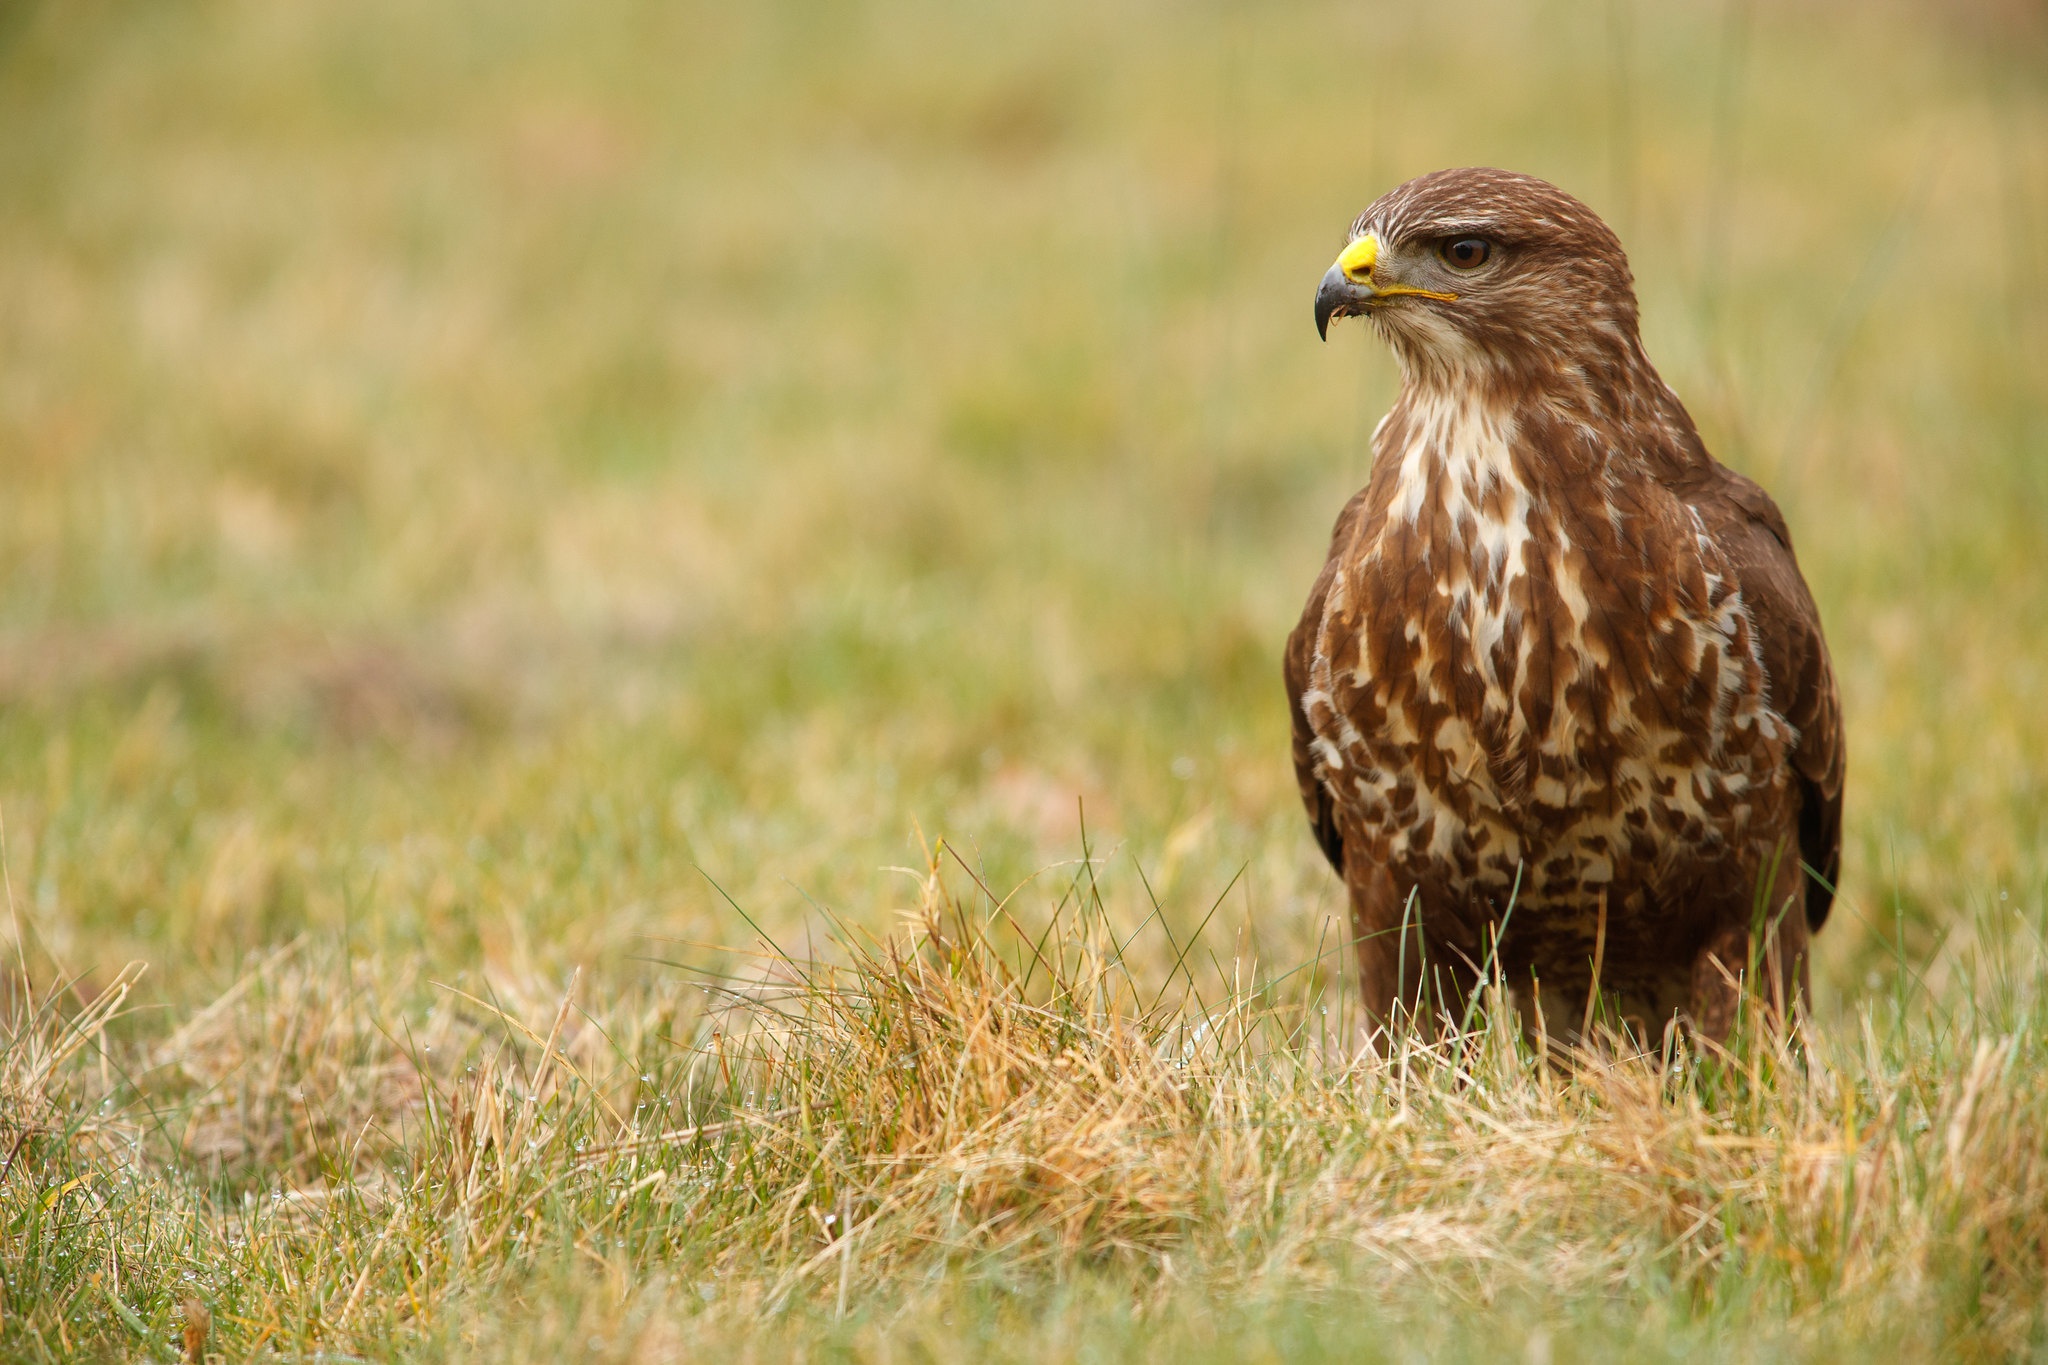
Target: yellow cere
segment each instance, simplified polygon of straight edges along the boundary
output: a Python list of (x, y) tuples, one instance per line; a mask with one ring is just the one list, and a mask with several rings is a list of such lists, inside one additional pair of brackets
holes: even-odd
[(1336, 264), (1346, 277), (1357, 283), (1368, 283), (1378, 252), (1378, 244), (1375, 234), (1368, 233), (1352, 241), (1338, 257)]

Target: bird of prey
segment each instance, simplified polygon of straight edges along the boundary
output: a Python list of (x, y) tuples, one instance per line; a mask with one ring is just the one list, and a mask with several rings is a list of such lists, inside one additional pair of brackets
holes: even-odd
[(1642, 347), (1630, 268), (1618, 239), (1592, 210), (1545, 180), (1494, 169), (1448, 169), (1406, 182), (1366, 209), (1315, 295), (1316, 324), (1362, 314), (1397, 356), (1400, 395), (1373, 434), (1370, 479), (1338, 515), (1328, 556), (1284, 657), (1297, 775), (1314, 834), (1349, 889), (1365, 1003), (1379, 1024), (1437, 1028), (1498, 970), (1528, 1027), (1576, 1038), (1595, 1002), (1652, 1040), (1673, 1022), (1716, 1041), (1727, 1036), (1749, 983), (1781, 1022), (1806, 998), (1808, 938), (1827, 918), (1839, 865), (1845, 745), (1835, 682), (1820, 623), (1779, 510), (1759, 485), (1717, 463)]

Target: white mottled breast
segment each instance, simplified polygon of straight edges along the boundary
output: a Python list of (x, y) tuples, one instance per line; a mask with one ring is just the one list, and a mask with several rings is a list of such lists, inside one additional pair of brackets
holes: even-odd
[[(1647, 848), (1712, 844), (1746, 825), (1756, 795), (1781, 788), (1789, 728), (1770, 708), (1753, 624), (1740, 590), (1697, 513), (1667, 494), (1656, 518), (1625, 509), (1597, 487), (1538, 493), (1511, 414), (1462, 397), (1418, 398), (1404, 420), (1375, 432), (1375, 459), (1395, 471), (1348, 570), (1331, 583), (1304, 705), (1322, 778), (1389, 859), (1433, 862), (1490, 885), (1524, 872), (1525, 896), (1573, 896), (1611, 881)], [(1379, 448), (1390, 430), (1403, 435), (1399, 449)]]

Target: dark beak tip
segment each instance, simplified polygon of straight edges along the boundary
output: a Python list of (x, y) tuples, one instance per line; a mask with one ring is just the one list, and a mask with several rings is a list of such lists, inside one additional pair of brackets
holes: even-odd
[(1326, 341), (1330, 321), (1335, 317), (1344, 315), (1353, 292), (1350, 283), (1334, 265), (1323, 277), (1316, 294), (1314, 311), (1319, 338)]

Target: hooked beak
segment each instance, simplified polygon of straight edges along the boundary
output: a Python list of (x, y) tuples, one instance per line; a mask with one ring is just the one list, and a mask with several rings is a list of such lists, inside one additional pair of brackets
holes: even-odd
[(1379, 246), (1376, 235), (1368, 232), (1350, 242), (1321, 280), (1316, 296), (1315, 313), (1319, 336), (1326, 341), (1328, 325), (1332, 318), (1360, 313), (1377, 294), (1372, 277)]
[(1355, 282), (1347, 277), (1341, 266), (1333, 265), (1322, 278), (1315, 299), (1315, 318), (1319, 337), (1326, 340), (1329, 322), (1334, 318), (1356, 314), (1362, 311), (1375, 294), (1369, 280), (1362, 283)]
[(1368, 232), (1352, 241), (1322, 278), (1316, 295), (1315, 314), (1319, 336), (1326, 340), (1328, 323), (1334, 318), (1361, 313), (1391, 297), (1409, 295), (1449, 302), (1457, 299), (1457, 294), (1423, 288), (1377, 277), (1375, 271), (1381, 248), (1375, 233)]

